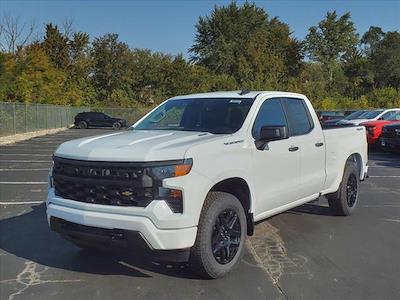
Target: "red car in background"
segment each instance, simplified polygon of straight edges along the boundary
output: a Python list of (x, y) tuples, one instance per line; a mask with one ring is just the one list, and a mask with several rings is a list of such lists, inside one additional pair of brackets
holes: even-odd
[(385, 118), (385, 120), (380, 120), (365, 122), (359, 125), (362, 125), (366, 127), (367, 137), (368, 144), (372, 146), (373, 145), (380, 145), (379, 141), (382, 131), (383, 126), (391, 124), (400, 123), (400, 112), (398, 111), (391, 111), (392, 115), (390, 116)]

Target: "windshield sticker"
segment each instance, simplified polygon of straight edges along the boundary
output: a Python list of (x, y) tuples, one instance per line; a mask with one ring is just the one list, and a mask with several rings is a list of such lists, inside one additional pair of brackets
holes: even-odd
[(229, 103), (240, 104), (241, 104), (242, 100), (234, 99), (232, 100), (230, 100)]

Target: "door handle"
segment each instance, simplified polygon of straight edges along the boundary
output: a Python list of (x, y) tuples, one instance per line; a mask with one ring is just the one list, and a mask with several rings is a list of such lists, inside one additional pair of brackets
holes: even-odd
[(320, 147), (324, 145), (324, 143), (323, 142), (319, 142), (315, 144), (316, 147)]
[(299, 147), (295, 146), (291, 146), (288, 150), (291, 152), (294, 152), (299, 150)]

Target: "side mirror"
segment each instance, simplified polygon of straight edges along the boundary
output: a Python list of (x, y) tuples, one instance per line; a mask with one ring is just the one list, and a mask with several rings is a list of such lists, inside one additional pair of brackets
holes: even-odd
[(289, 138), (288, 131), (286, 126), (264, 126), (260, 129), (260, 133), (259, 138), (256, 142), (256, 145), (258, 149), (262, 149), (268, 142), (280, 140)]

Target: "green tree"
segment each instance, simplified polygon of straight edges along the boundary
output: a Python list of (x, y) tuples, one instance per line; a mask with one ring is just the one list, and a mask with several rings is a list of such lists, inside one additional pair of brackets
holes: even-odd
[(349, 93), (354, 100), (363, 94), (368, 86), (370, 86), (373, 82), (373, 74), (370, 69), (370, 65), (367, 57), (362, 55), (361, 51), (354, 47), (352, 50), (347, 52), (343, 57), (343, 65), (344, 73), (348, 79)]
[(18, 51), (16, 55), (14, 68), (10, 69), (10, 73), (14, 74), (14, 81), (13, 96), (17, 101), (24, 102), (62, 104), (69, 104), (68, 99), (65, 98), (65, 90), (66, 74), (62, 71), (55, 67), (53, 65), (43, 49), (40, 45), (36, 43)]
[(384, 38), (385, 34), (380, 27), (372, 26), (371, 26), (367, 32), (363, 34), (362, 38), (361, 38), (360, 42), (363, 47), (365, 53), (369, 56), (375, 52), (376, 47), (383, 38)]
[(68, 38), (64, 36), (60, 31), (56, 25), (50, 23), (46, 25), (46, 30), (44, 38), (43, 46), (47, 54), (54, 65), (62, 69), (66, 69), (70, 64), (69, 46), (69, 42)]
[(329, 84), (332, 84), (335, 66), (344, 55), (355, 47), (358, 42), (358, 38), (350, 13), (346, 13), (338, 18), (336, 11), (332, 12), (328, 12), (325, 19), (319, 22), (318, 26), (314, 26), (310, 28), (305, 40), (305, 48), (311, 60), (319, 62), (323, 65), (327, 73), (327, 77)]
[(107, 34), (99, 38), (95, 38), (92, 44), (92, 48), (90, 54), (93, 61), (92, 70), (91, 74), (95, 88), (97, 89), (98, 97), (99, 101), (109, 100), (114, 90), (119, 90), (129, 96), (129, 88), (132, 78), (130, 63), (131, 63), (129, 47), (125, 43), (119, 42), (117, 34)]
[(192, 54), (191, 61), (207, 67), (217, 74), (227, 74), (233, 76), (240, 85), (249, 85), (258, 88), (284, 83), (289, 76), (293, 76), (300, 72), (302, 55), (300, 42), (290, 37), (289, 27), (285, 23), (281, 22), (276, 18), (270, 19), (265, 11), (254, 4), (246, 3), (240, 6), (233, 2), (227, 6), (215, 7), (210, 16), (200, 17), (196, 27), (197, 32), (194, 43), (190, 50)]
[(371, 55), (371, 59), (372, 69), (374, 73), (376, 84), (377, 87), (381, 88), (390, 86), (399, 89), (400, 87), (400, 33), (396, 31), (392, 32), (387, 32), (382, 40), (375, 46), (375, 50)]

